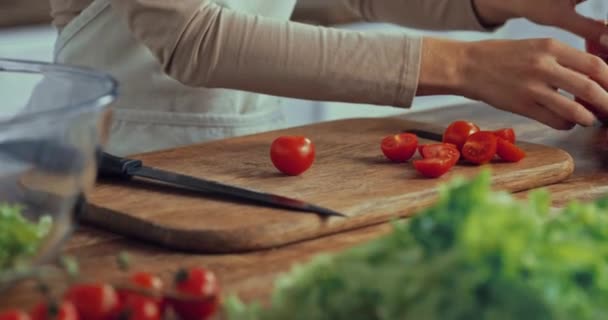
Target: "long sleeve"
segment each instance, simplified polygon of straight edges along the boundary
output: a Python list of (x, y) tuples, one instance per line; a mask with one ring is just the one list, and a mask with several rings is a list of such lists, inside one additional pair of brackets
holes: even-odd
[(135, 37), (149, 48), (159, 60), (167, 74), (189, 86), (217, 87), (249, 91), (273, 95), (316, 100), (338, 101), (409, 107), (416, 92), (420, 61), (421, 40), (417, 38), (399, 34), (373, 34), (327, 28), (283, 21), (246, 14), (220, 6), (211, 1), (191, 0), (112, 0), (113, 8), (126, 18)]
[(489, 31), (480, 22), (476, 14), (471, 0), (299, 0), (294, 16), (294, 20), (311, 21), (326, 25), (359, 21), (391, 23), (407, 27), (431, 30), (462, 30)]

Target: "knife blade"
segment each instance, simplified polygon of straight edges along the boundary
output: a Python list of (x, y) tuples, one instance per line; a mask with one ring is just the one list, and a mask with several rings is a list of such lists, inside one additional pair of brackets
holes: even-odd
[(441, 142), (443, 139), (442, 134), (437, 133), (419, 129), (409, 129), (404, 131), (406, 133), (411, 133), (416, 135), (420, 138), (437, 141)]
[(100, 177), (110, 177), (128, 179), (135, 177), (152, 180), (195, 191), (201, 191), (251, 201), (269, 206), (293, 210), (295, 211), (315, 213), (324, 216), (331, 216), (346, 217), (346, 216), (333, 210), (299, 200), (278, 195), (261, 192), (241, 187), (234, 186), (214, 181), (144, 166), (142, 161), (138, 160), (120, 157), (103, 152), (101, 155), (99, 168), (98, 172)]

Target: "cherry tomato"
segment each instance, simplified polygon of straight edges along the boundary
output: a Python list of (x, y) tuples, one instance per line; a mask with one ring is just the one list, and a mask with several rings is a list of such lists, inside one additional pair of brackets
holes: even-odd
[(514, 144), (502, 138), (498, 138), (497, 143), (497, 153), (500, 158), (506, 161), (511, 162), (518, 162), (526, 156), (525, 152)]
[(468, 138), (463, 147), (461, 152), (463, 157), (474, 164), (484, 164), (490, 162), (496, 154), (497, 146), (497, 137), (491, 132), (481, 131), (476, 133), (475, 133)]
[(419, 173), (428, 178), (437, 178), (443, 175), (449, 171), (454, 165), (454, 164), (450, 158), (428, 158), (420, 160), (415, 160), (413, 163), (415, 168)]
[(0, 313), (0, 320), (29, 320), (31, 319), (28, 313), (25, 312), (20, 310), (10, 310)]
[(277, 169), (285, 174), (293, 176), (299, 175), (309, 169), (313, 163), (315, 158), (315, 148), (310, 139), (300, 136), (283, 136), (278, 138), (272, 143), (270, 153), (271, 161)]
[(117, 318), (121, 320), (161, 320), (163, 313), (158, 303), (157, 299), (134, 293), (129, 293), (125, 298), (119, 309)]
[(479, 127), (472, 122), (462, 121), (455, 121), (449, 125), (444, 133), (443, 138), (443, 143), (450, 143), (456, 146), (458, 150), (461, 150), (468, 137), (473, 134), (480, 131)]
[[(80, 319), (77, 311), (73, 303), (69, 301), (64, 301), (59, 304), (52, 303), (48, 304), (46, 303), (40, 303), (32, 310), (31, 315), (31, 320), (76, 320)], [(89, 320), (85, 318), (81, 318), (84, 320)]]
[(446, 158), (452, 160), (453, 164), (456, 164), (460, 158), (460, 153), (454, 145), (445, 143), (438, 143), (432, 144), (425, 145), (420, 149), (420, 153), (423, 158)]
[[(166, 306), (165, 301), (160, 295), (163, 288), (163, 282), (159, 277), (149, 273), (145, 272), (136, 272), (130, 276), (129, 281), (130, 285), (143, 289), (150, 291), (151, 294), (160, 294), (157, 296), (150, 296), (149, 299), (155, 302), (160, 310), (160, 314), (164, 313)], [(122, 288), (118, 290), (119, 299), (122, 308), (128, 299), (130, 295), (134, 295), (138, 296), (140, 294), (131, 289), (127, 288)]]
[(219, 302), (219, 287), (215, 275), (210, 271), (200, 268), (194, 268), (188, 271), (185, 270), (179, 271), (176, 277), (176, 291), (190, 298), (186, 299), (171, 299), (170, 302), (175, 312), (183, 319), (193, 319), (191, 320), (207, 319), (217, 311)]
[(101, 320), (106, 319), (112, 315), (115, 312), (119, 305), (119, 298), (117, 293), (113, 287), (107, 284), (99, 283), (91, 283), (89, 284), (81, 284), (73, 286), (65, 293), (64, 298), (72, 302), (79, 314), (80, 318), (90, 320)]
[(160, 291), (163, 289), (163, 282), (159, 277), (149, 273), (145, 272), (137, 272), (130, 276), (130, 282), (135, 285), (143, 288), (151, 290)]
[(511, 128), (505, 128), (503, 129), (502, 129), (494, 131), (494, 134), (499, 138), (505, 139), (511, 143), (515, 143), (516, 138), (514, 130)]
[(394, 162), (405, 162), (409, 160), (415, 153), (417, 148), (418, 142), (417, 136), (413, 134), (407, 133), (402, 133), (404, 134), (399, 134), (385, 137), (381, 143), (381, 149), (385, 156), (389, 159)]

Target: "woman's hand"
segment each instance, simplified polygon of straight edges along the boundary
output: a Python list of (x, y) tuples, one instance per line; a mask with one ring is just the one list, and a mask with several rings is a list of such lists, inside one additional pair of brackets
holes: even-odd
[(587, 0), (472, 0), (481, 19), (487, 24), (500, 25), (512, 18), (525, 18), (538, 24), (557, 27), (564, 30), (568, 31), (587, 39), (598, 41), (608, 47), (608, 29), (604, 24), (578, 14), (575, 9), (576, 5)]
[(516, 113), (539, 121), (556, 129), (570, 129), (575, 124), (586, 126), (593, 125), (596, 119), (592, 113), (580, 104), (558, 92), (557, 89), (561, 89), (587, 101), (598, 108), (597, 113), (608, 114), (608, 94), (604, 88), (608, 88), (608, 66), (598, 57), (575, 49), (552, 39), (510, 40), (496, 40), (473, 42), (462, 42), (430, 38), (425, 38), (423, 42), (422, 62), (419, 79), (418, 95), (437, 94), (458, 94), (470, 98), (483, 101), (497, 108)]

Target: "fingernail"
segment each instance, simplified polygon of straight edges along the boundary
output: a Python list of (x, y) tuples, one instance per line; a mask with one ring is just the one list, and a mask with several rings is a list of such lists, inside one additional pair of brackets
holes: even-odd
[(603, 34), (605, 35), (600, 36), (600, 44), (606, 47), (608, 47), (608, 34)]

